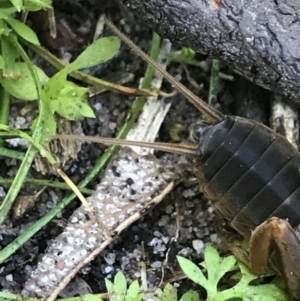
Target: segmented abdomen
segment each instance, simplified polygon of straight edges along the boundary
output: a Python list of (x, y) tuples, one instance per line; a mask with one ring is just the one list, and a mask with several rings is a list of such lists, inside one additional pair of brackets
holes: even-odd
[(293, 227), (300, 225), (300, 158), (296, 149), (282, 136), (277, 134), (263, 125), (243, 118), (227, 116), (225, 120), (209, 129), (203, 135), (203, 140), (200, 146), (202, 153), (201, 164), (197, 172), (200, 183), (202, 178), (202, 189), (207, 198), (211, 199), (215, 208), (230, 222), (231, 226), (247, 238), (253, 229), (271, 216), (288, 219)]

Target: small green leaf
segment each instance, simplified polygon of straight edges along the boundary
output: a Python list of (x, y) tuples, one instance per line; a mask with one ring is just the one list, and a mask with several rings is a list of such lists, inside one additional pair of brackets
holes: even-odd
[[(45, 94), (42, 90), (41, 98), (41, 102), (43, 102), (44, 110), (44, 111), (40, 125), (41, 128), (39, 129), (42, 134), (42, 136), (39, 141), (40, 145), (44, 145), (50, 141), (55, 133), (56, 133), (56, 128), (57, 124), (54, 116), (50, 110), (49, 106), (47, 102), (45, 102)], [(38, 119), (41, 117), (37, 117), (33, 122), (31, 128), (34, 132)]]
[(163, 290), (162, 296), (161, 296), (159, 300), (162, 301), (177, 301), (177, 293), (175, 289), (171, 284), (167, 283)]
[(244, 264), (238, 263), (240, 269), (242, 274), (242, 277), (240, 283), (243, 283), (248, 284), (253, 280), (258, 278), (260, 276), (252, 274), (251, 272)]
[(197, 292), (195, 291), (189, 290), (191, 291), (186, 292), (180, 299), (179, 301), (199, 301), (199, 296)]
[(113, 284), (109, 279), (105, 278), (106, 290), (107, 288), (108, 293), (113, 293), (114, 291), (114, 286)]
[(17, 12), (17, 9), (14, 7), (10, 7), (6, 8), (1, 8), (0, 11), (0, 19), (6, 20), (7, 18), (16, 12)]
[[(3, 86), (10, 94), (19, 99), (28, 101), (37, 100), (37, 92), (36, 88), (35, 83), (30, 72), (26, 63), (15, 63), (19, 65), (21, 75), (19, 79), (14, 80), (2, 77), (0, 77), (0, 82)], [(31, 67), (34, 68), (36, 71), (40, 81), (42, 85), (49, 79), (41, 69), (34, 65)]]
[(174, 61), (181, 62), (183, 63), (188, 62), (194, 60), (196, 52), (195, 54), (195, 51), (193, 49), (185, 47), (184, 46), (181, 50), (181, 51), (173, 53), (171, 56), (171, 59)]
[(83, 296), (82, 296), (78, 299), (81, 301), (102, 301), (102, 300), (98, 295), (88, 294)]
[[(53, 87), (54, 91), (48, 91), (47, 95), (50, 97), (50, 108), (53, 114), (56, 112), (60, 115), (70, 120), (76, 120), (80, 119), (84, 117), (94, 118), (95, 116), (93, 111), (87, 103), (87, 88), (83, 88), (78, 86), (71, 82), (66, 81), (63, 88), (59, 91), (55, 90), (59, 87)], [(57, 94), (54, 93), (57, 92)]]
[(24, 10), (29, 11), (37, 11), (43, 9), (47, 9), (51, 8), (51, 0), (26, 0), (24, 4)]
[(37, 45), (39, 45), (39, 42), (37, 36), (33, 30), (28, 26), (22, 22), (18, 21), (18, 20), (11, 17), (7, 17), (7, 20), (6, 20), (19, 36), (31, 43)]
[[(205, 250), (204, 254), (205, 264), (207, 268), (208, 276), (208, 282), (212, 283), (216, 286), (218, 281), (217, 277), (218, 273), (218, 269), (221, 261), (221, 259), (216, 249), (211, 246), (208, 246)], [(222, 277), (224, 274), (223, 272), (223, 274)]]
[(221, 278), (228, 272), (232, 270), (236, 263), (236, 258), (232, 255), (230, 256), (228, 256), (222, 259), (220, 265), (219, 265), (215, 275), (216, 286), (217, 285)]
[(179, 256), (177, 256), (177, 259), (181, 268), (186, 275), (194, 282), (200, 285), (205, 288), (209, 285), (208, 284), (207, 280), (203, 274), (199, 267), (189, 260), (183, 257)]
[(112, 58), (119, 51), (121, 40), (117, 37), (105, 37), (95, 41), (82, 52), (77, 58), (77, 59), (70, 64), (65, 68), (69, 74), (72, 71), (96, 65), (106, 61)]
[(9, 37), (4, 35), (1, 39), (1, 48), (2, 54), (4, 61), (4, 67), (3, 72), (2, 74), (4, 78), (11, 79), (15, 79), (15, 80), (19, 79), (21, 75), (20, 66), (18, 62), (19, 58), (19, 54), (12, 42), (12, 36), (10, 35)]
[(135, 298), (137, 298), (139, 294), (139, 290), (140, 288), (139, 284), (137, 280), (136, 280), (132, 282), (128, 289), (127, 294), (125, 298), (125, 301), (133, 301), (137, 299)]
[(10, 1), (13, 5), (18, 11), (19, 13), (22, 9), (23, 5), (23, 0), (10, 0)]
[(124, 300), (126, 295), (127, 289), (127, 283), (126, 279), (124, 275), (120, 270), (116, 275), (114, 279), (114, 291), (116, 299), (116, 300), (120, 301)]

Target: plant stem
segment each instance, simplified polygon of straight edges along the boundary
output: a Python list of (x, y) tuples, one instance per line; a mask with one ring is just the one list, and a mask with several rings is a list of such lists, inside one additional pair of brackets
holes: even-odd
[[(1, 85), (0, 90), (0, 124), (8, 125), (9, 118), (10, 104), (10, 95)], [(0, 147), (4, 146), (3, 145), (3, 141), (4, 140), (0, 139)]]
[(19, 151), (13, 150), (0, 146), (0, 156), (8, 157), (11, 158), (19, 160), (23, 160), (25, 155), (23, 155), (25, 154)]
[[(37, 151), (33, 144), (30, 144), (18, 171), (10, 188), (7, 194), (0, 207), (0, 225), (2, 224), (6, 217), (13, 203), (21, 188), (33, 161)], [(32, 139), (38, 143), (42, 135), (42, 121), (44, 112), (44, 108), (43, 103), (41, 99), (41, 85), (35, 69), (28, 56), (24, 50), (18, 42), (13, 36), (8, 36), (13, 48), (15, 47), (22, 58), (27, 65), (35, 83), (37, 91), (39, 107), (39, 116), (36, 122), (35, 127), (33, 134)]]
[[(71, 188), (65, 183), (54, 181), (38, 179), (27, 179), (22, 183), (25, 185), (30, 185), (45, 186), (54, 188), (58, 189), (67, 190), (71, 190)], [(8, 178), (0, 178), (0, 185), (8, 185), (12, 183), (13, 181), (13, 179)], [(93, 190), (85, 188), (83, 188), (79, 190), (84, 194), (91, 195), (93, 192)]]
[[(128, 95), (152, 96), (153, 95), (149, 92), (138, 89), (122, 86), (114, 83), (108, 82), (103, 80), (87, 74), (78, 70), (73, 71), (68, 75), (89, 85), (91, 85), (100, 89), (103, 91), (107, 90)], [(23, 40), (22, 43), (29, 47), (32, 50), (39, 55), (56, 68), (60, 70), (67, 66), (60, 60), (46, 49), (39, 45), (32, 44), (27, 41)]]

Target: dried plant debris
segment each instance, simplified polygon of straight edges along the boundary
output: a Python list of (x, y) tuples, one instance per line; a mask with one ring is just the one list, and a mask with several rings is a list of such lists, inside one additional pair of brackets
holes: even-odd
[[(153, 206), (153, 198), (158, 202), (173, 186), (172, 181), (175, 175), (172, 167), (159, 161), (152, 156), (140, 157), (128, 148), (124, 148), (112, 162), (106, 171), (104, 177), (94, 193), (88, 200), (96, 217), (100, 219), (102, 224), (106, 226), (104, 230), (95, 219), (90, 219), (84, 207), (79, 208), (71, 217), (68, 225), (63, 233), (54, 240), (31, 277), (26, 283), (23, 292), (23, 296), (35, 296), (41, 298), (56, 297), (76, 273), (106, 247), (114, 237)], [(111, 234), (111, 239), (105, 240), (105, 233)]]
[[(76, 141), (66, 140), (62, 140), (64, 139), (59, 140), (55, 139), (50, 141), (45, 147), (55, 158), (62, 168), (68, 169), (75, 160), (77, 160), (77, 154), (80, 150), (81, 144)], [(56, 169), (51, 165), (45, 157), (38, 153), (35, 159), (35, 167), (37, 171), (43, 174), (57, 174)], [(57, 126), (57, 133), (62, 134), (74, 134), (74, 130), (72, 128), (72, 122), (66, 119), (56, 116)], [(76, 133), (80, 134), (82, 132), (81, 128), (76, 129)]]
[(13, 208), (13, 218), (17, 219), (20, 218), (28, 211), (32, 208), (33, 208), (38, 198), (41, 194), (46, 188), (47, 187), (43, 187), (43, 188), (33, 195), (24, 195), (18, 196), (14, 203)]
[(296, 148), (298, 149), (299, 141), (299, 109), (283, 102), (281, 96), (275, 95), (272, 102), (271, 121), (271, 126), (274, 131), (281, 134), (286, 137), (289, 142)]

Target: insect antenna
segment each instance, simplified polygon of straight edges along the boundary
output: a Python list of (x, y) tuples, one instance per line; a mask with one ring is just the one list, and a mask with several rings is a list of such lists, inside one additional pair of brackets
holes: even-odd
[[(127, 37), (116, 28), (107, 18), (105, 21), (108, 27), (113, 31), (132, 49), (150, 65), (161, 73), (175, 88), (179, 92), (185, 97), (201, 112), (207, 116), (212, 122), (216, 123), (224, 120), (225, 116), (217, 110), (211, 107), (201, 99), (183, 85), (170, 74), (166, 71), (150, 57), (137, 46)], [(155, 142), (132, 141), (112, 138), (97, 137), (74, 135), (57, 135), (59, 134), (53, 136), (53, 138), (60, 139), (83, 141), (87, 141), (109, 145), (131, 146), (146, 147), (162, 151), (189, 156), (196, 157), (200, 156), (198, 147), (195, 145), (186, 145), (169, 143)]]
[(98, 137), (90, 136), (70, 135), (58, 134), (53, 136), (54, 139), (61, 139), (81, 141), (87, 141), (104, 144), (105, 145), (133, 146), (153, 148), (153, 149), (163, 151), (170, 153), (178, 154), (188, 156), (195, 157), (199, 156), (199, 152), (196, 145), (188, 145), (169, 143), (157, 142), (153, 142), (135, 141), (120, 139), (112, 138)]
[(137, 46), (125, 35), (117, 29), (115, 25), (113, 25), (107, 18), (105, 21), (108, 27), (115, 32), (115, 34), (140, 56), (150, 65), (161, 73), (175, 88), (179, 92), (185, 97), (187, 98), (189, 102), (195, 106), (198, 110), (204, 114), (215, 123), (224, 120), (225, 116), (217, 110), (211, 107), (182, 84), (177, 80), (170, 74), (165, 70), (150, 57)]

